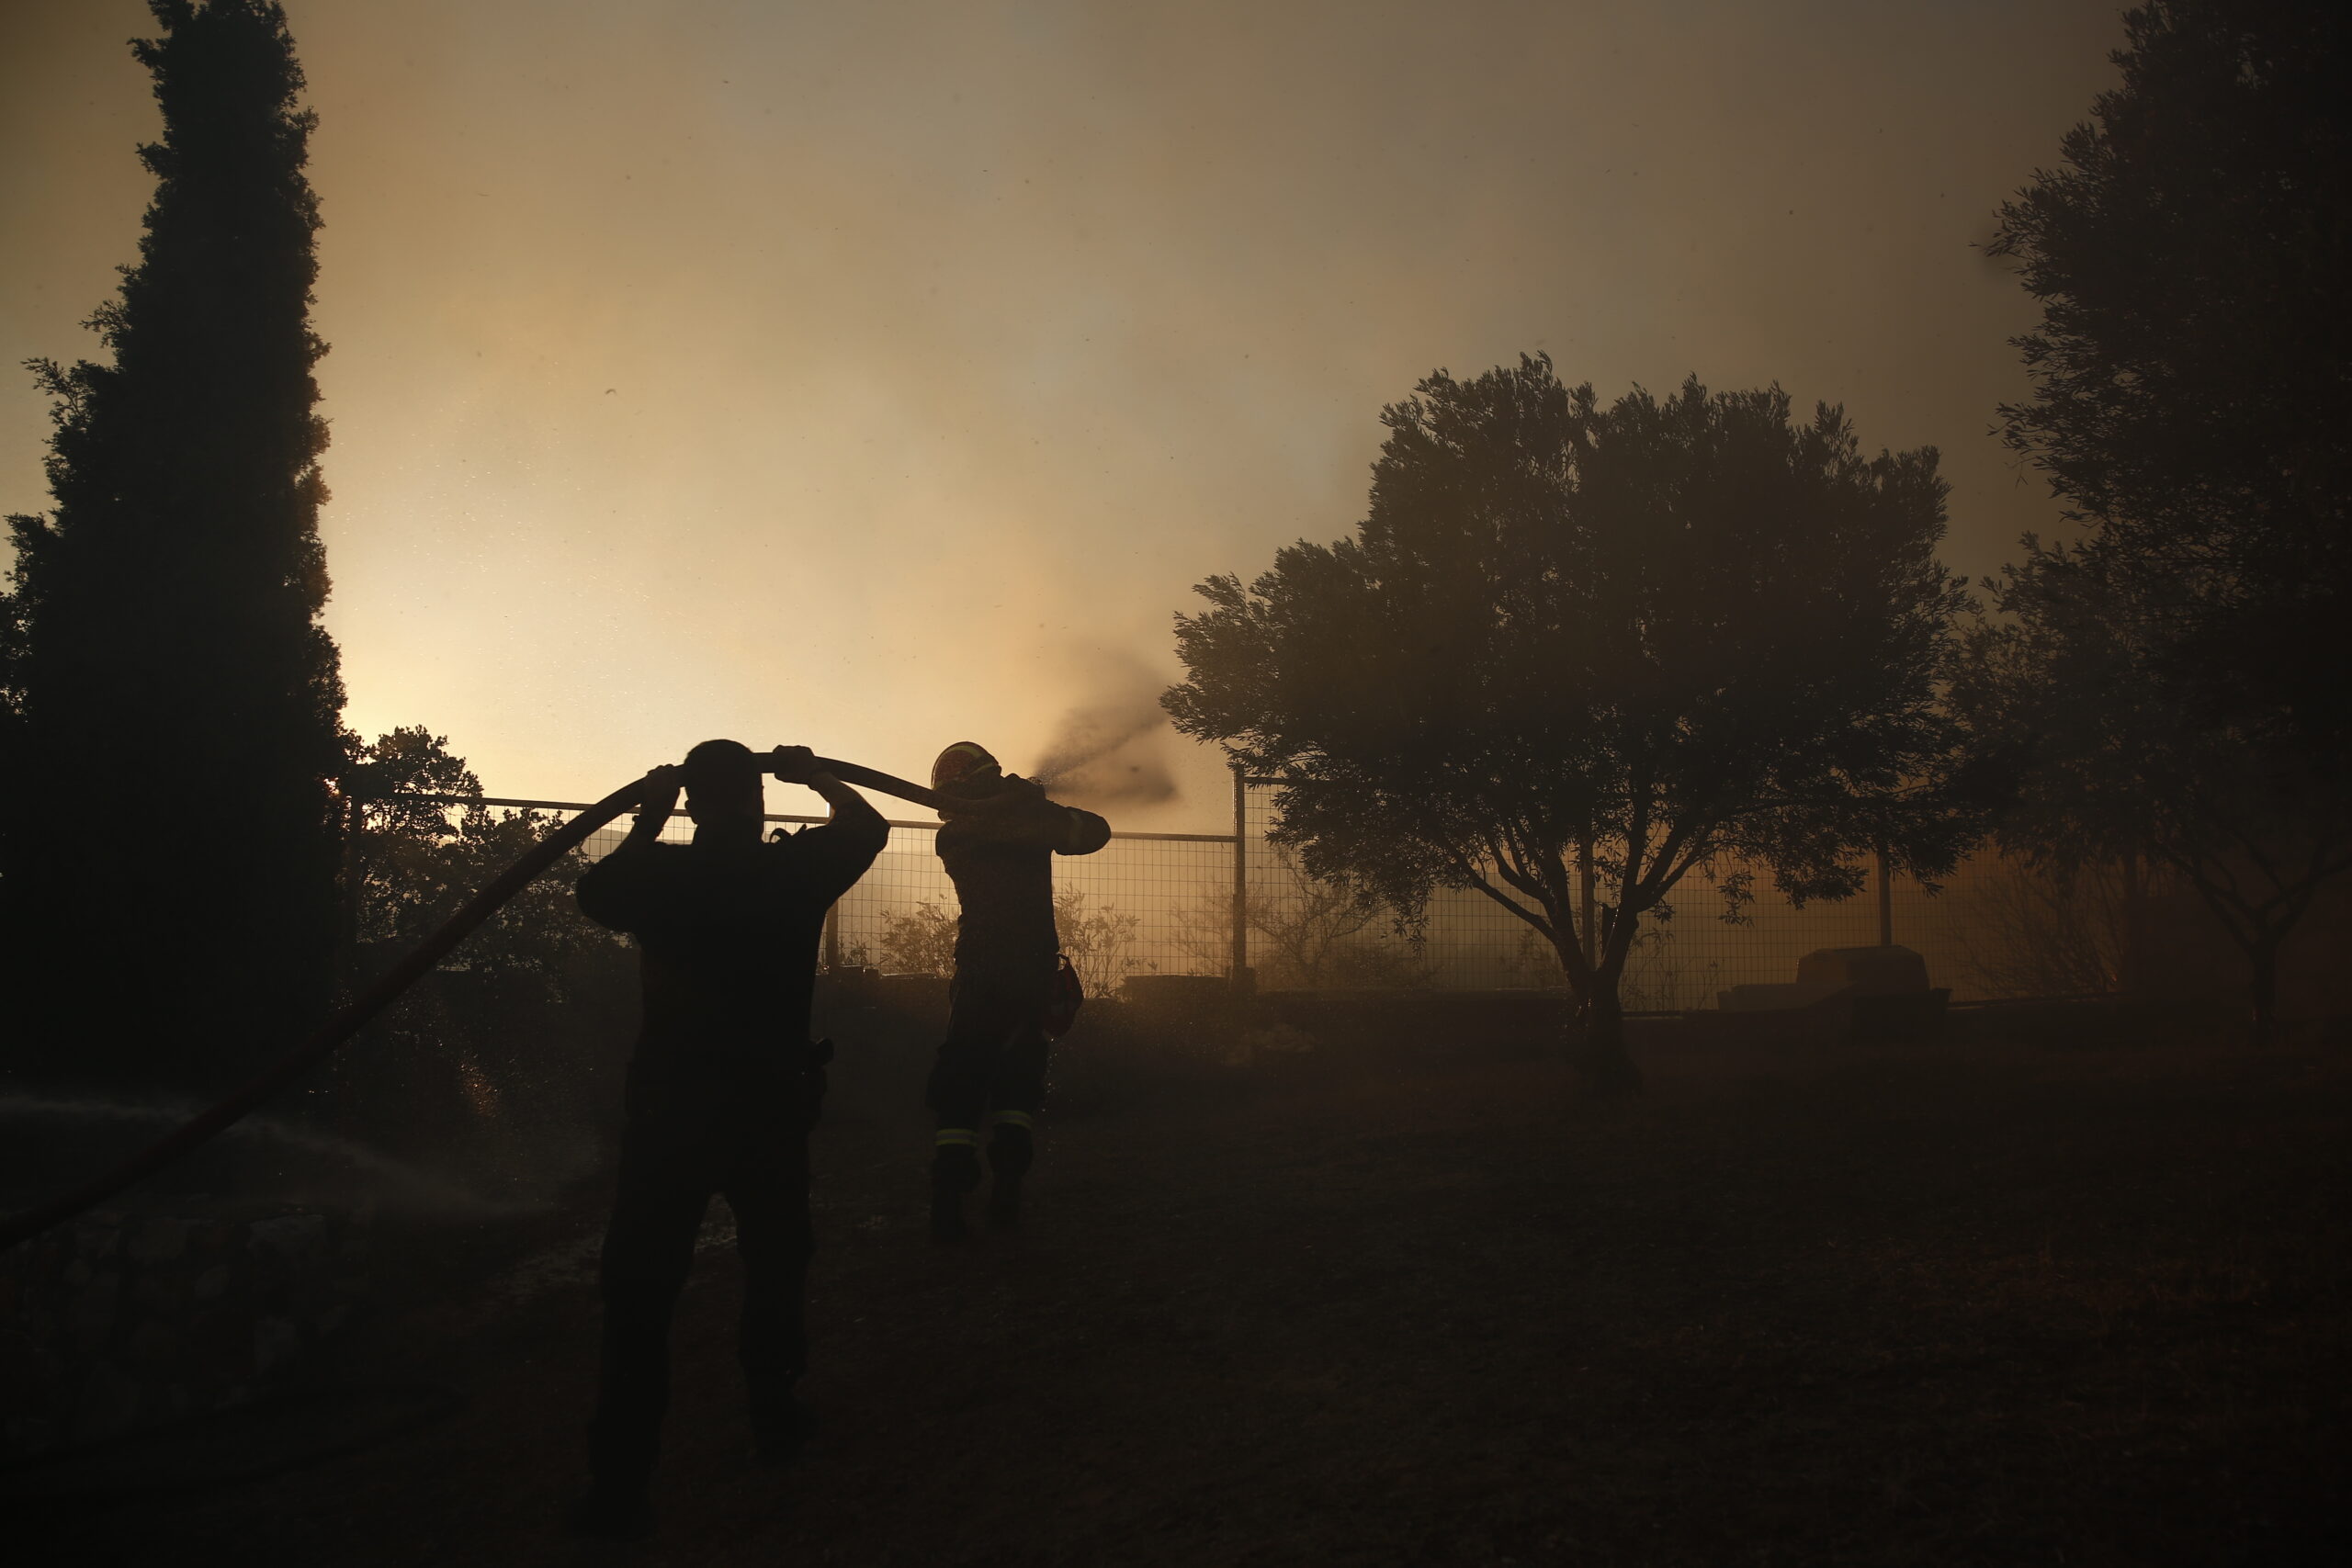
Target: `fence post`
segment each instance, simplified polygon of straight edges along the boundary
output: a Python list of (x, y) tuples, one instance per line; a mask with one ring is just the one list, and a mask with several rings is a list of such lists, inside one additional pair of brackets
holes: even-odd
[[(344, 840), (342, 858), (342, 895), (338, 910), (336, 976), (342, 1002), (356, 997), (363, 985), (359, 947), (366, 882), (363, 835), (366, 825), (366, 803), (355, 790), (346, 790), (344, 799)], [(352, 1065), (349, 1057), (339, 1053), (327, 1066), (326, 1111), (332, 1131), (338, 1136), (351, 1137), (356, 1130), (355, 1110), (347, 1086)]]
[(1877, 883), (1879, 926), (1879, 946), (1894, 946), (1893, 921), (1892, 876), (1890, 861), (1886, 849), (1883, 846), (1877, 851)]
[(1240, 763), (1233, 763), (1234, 815), (1231, 930), (1231, 979), (1236, 994), (1247, 995), (1250, 988), (1248, 945), (1247, 836), (1247, 782)]
[(358, 987), (358, 941), (362, 921), (361, 903), (364, 888), (362, 839), (365, 824), (365, 804), (356, 792), (345, 792), (342, 875), (343, 881), (338, 942), (342, 986), (345, 997), (356, 992)]
[(1595, 845), (1593, 834), (1589, 831), (1580, 838), (1578, 848), (1578, 868), (1580, 890), (1579, 934), (1582, 955), (1588, 966), (1597, 966), (1598, 950), (1596, 925), (1596, 890)]

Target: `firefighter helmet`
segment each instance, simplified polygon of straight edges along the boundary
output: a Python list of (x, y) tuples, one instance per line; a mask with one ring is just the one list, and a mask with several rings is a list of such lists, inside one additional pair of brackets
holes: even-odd
[(997, 759), (984, 748), (974, 742), (959, 741), (944, 749), (934, 761), (931, 773), (932, 789), (952, 792), (965, 780), (974, 775), (995, 770), (1000, 766)]

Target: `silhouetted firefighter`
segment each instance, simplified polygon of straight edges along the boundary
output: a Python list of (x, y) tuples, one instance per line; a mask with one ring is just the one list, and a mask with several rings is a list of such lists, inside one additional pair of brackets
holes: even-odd
[(958, 895), (960, 914), (948, 1029), (929, 1082), (927, 1101), (938, 1119), (932, 1182), (932, 1234), (937, 1241), (956, 1241), (966, 1235), (962, 1199), (979, 1184), (978, 1132), (984, 1117), (990, 1114), (989, 1214), (999, 1224), (1012, 1224), (1019, 1212), (1022, 1181), (1035, 1159), (1034, 1122), (1044, 1103), (1049, 1042), (1066, 1027), (1077, 999), (1077, 979), (1061, 958), (1053, 907), (1051, 856), (1092, 853), (1109, 840), (1110, 828), (1099, 815), (1052, 803), (1036, 782), (1001, 773), (998, 760), (974, 742), (957, 742), (942, 752), (933, 766), (932, 788), (975, 803), (968, 812), (943, 806), (936, 849)]
[[(739, 1344), (758, 1451), (777, 1458), (796, 1448), (806, 1427), (794, 1390), (805, 1368), (804, 1280), (812, 1246), (807, 1137), (823, 1092), (825, 1051), (810, 1043), (808, 1029), (818, 942), (827, 909), (869, 866), (888, 838), (883, 817), (797, 747), (761, 760), (733, 740), (698, 744), (680, 768), (657, 769), (628, 838), (579, 881), (579, 904), (593, 919), (636, 936), (642, 953), (643, 1022), (629, 1071), (616, 1196), (600, 1266), (605, 1317), (599, 1401), (591, 1428), (592, 1489), (572, 1521), (590, 1534), (632, 1538), (650, 1527), (646, 1494), (668, 1395), (670, 1322), (710, 1195), (722, 1193), (733, 1213), (745, 1280)], [(829, 823), (763, 842), (762, 761), (781, 778), (812, 787), (832, 808)], [(695, 830), (691, 846), (656, 841), (682, 784)]]

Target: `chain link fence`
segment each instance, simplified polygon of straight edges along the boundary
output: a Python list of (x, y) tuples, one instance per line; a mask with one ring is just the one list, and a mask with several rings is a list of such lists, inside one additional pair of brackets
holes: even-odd
[[(1234, 832), (1213, 834), (1118, 833), (1096, 854), (1056, 861), (1057, 919), (1066, 946), (1092, 992), (1106, 995), (1133, 976), (1228, 976), (1244, 964), (1261, 989), (1329, 989), (1402, 987), (1457, 989), (1541, 988), (1562, 985), (1555, 957), (1531, 927), (1476, 891), (1442, 890), (1412, 930), (1304, 874), (1291, 851), (1269, 842), (1277, 780), (1239, 781), (1233, 798)], [(1935, 984), (1951, 987), (1956, 998), (2103, 989), (2098, 953), (2060, 953), (2021, 983), (2018, 950), (2065, 937), (2064, 912), (2045, 912), (2038, 932), (2016, 868), (1986, 855), (1964, 863), (1936, 891), (1899, 874), (1847, 900), (1792, 906), (1759, 872), (1736, 921), (1726, 921), (1720, 886), (1693, 874), (1670, 899), (1670, 918), (1647, 921), (1625, 977), (1623, 999), (1634, 1012), (1711, 1009), (1731, 986), (1792, 980), (1801, 956), (1820, 948), (1870, 946), (1889, 939), (1923, 953)], [(888, 846), (828, 921), (826, 965), (944, 975), (952, 950), (956, 897), (933, 850), (934, 824), (893, 820)], [(563, 815), (582, 808), (576, 803), (487, 798), (479, 804)], [(597, 859), (622, 841), (625, 822), (594, 834), (582, 852)], [(774, 830), (791, 831), (823, 818), (771, 813)], [(664, 841), (687, 840), (692, 824), (681, 814), (664, 825)], [(1241, 941), (1235, 942), (1238, 878), (1244, 913)]]
[[(1669, 897), (1668, 919), (1645, 919), (1623, 982), (1623, 999), (1629, 1011), (1675, 1011), (1714, 1008), (1720, 993), (1736, 985), (1793, 981), (1800, 957), (1819, 949), (1898, 943), (1922, 953), (1934, 984), (1950, 987), (1959, 1001), (2014, 993), (2003, 982), (2018, 965), (2003, 960), (2018, 943), (2041, 941), (2039, 932), (2018, 929), (2018, 868), (1988, 854), (1965, 861), (1933, 889), (1900, 874), (1885, 880), (1875, 866), (1862, 893), (1841, 901), (1811, 900), (1801, 908), (1772, 889), (1770, 872), (1726, 863), (1716, 868), (1718, 877), (1750, 871), (1750, 895), (1731, 921), (1721, 886), (1694, 873)], [(1237, 825), (1246, 849), (1251, 950), (1261, 983), (1277, 988), (1420, 983), (1456, 990), (1563, 986), (1555, 957), (1533, 929), (1476, 890), (1441, 889), (1415, 932), (1400, 932), (1390, 917), (1350, 906), (1330, 888), (1306, 876), (1291, 852), (1267, 841), (1280, 781), (1251, 778), (1239, 792)], [(2100, 990), (2094, 954), (2073, 974), (2031, 976), (2037, 989)]]
[[(1091, 992), (1108, 995), (1131, 975), (1228, 973), (1232, 835), (1114, 832), (1111, 842), (1093, 855), (1056, 859), (1057, 918), (1063, 942)], [(957, 906), (955, 892), (934, 851), (935, 824), (892, 820), (888, 843), (864, 878), (839, 902), (828, 921), (822, 958), (826, 967), (877, 968), (887, 973), (949, 973)], [(581, 852), (593, 861), (618, 847), (627, 832), (626, 820), (591, 835)], [(481, 804), (564, 814), (583, 808), (573, 803), (492, 799)], [(771, 813), (771, 831), (790, 832), (825, 820), (820, 817)], [(680, 813), (663, 824), (663, 842), (686, 842), (693, 824)]]

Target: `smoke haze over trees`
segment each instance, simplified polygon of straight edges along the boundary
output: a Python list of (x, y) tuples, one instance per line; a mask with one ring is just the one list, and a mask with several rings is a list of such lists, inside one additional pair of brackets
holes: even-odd
[[(1582, 1073), (1598, 1088), (1630, 1086), (1617, 991), (1643, 921), (1669, 918), (1668, 896), (1690, 872), (1724, 861), (1766, 866), (1791, 897), (1838, 898), (1860, 890), (1871, 850), (1928, 877), (1951, 866), (1968, 831), (1940, 787), (1957, 768), (1957, 733), (1937, 702), (1963, 591), (1936, 559), (1945, 491), (1932, 449), (1864, 458), (1840, 411), (1795, 425), (1779, 390), (1710, 394), (1693, 379), (1663, 401), (1637, 389), (1603, 411), (1589, 387), (1564, 388), (1543, 355), (1463, 382), (1439, 371), (1383, 415), (1389, 429), (1361, 532), (1333, 545), (1294, 544), (1253, 583), (1218, 576), (1198, 589), (1212, 608), (1178, 620), (1179, 650), (1192, 676), (1166, 697), (1179, 729), (1220, 743), (1250, 771), (1284, 776), (1279, 839), (1297, 845), (1311, 874), (1355, 878), (1409, 908), (1440, 886), (1477, 889), (1547, 941), (1579, 1005)], [(1746, 886), (1735, 873), (1724, 881), (1734, 916)], [(1596, 880), (1588, 921), (1579, 855)]]
[[(1406, 0), (1291, 5), (745, 6), (735, 0), (411, 0), (290, 7), (320, 129), (306, 172), (326, 205), (315, 326), (335, 347), (318, 370), (334, 434), (322, 526), (351, 725), (370, 737), (423, 718), (453, 737), (496, 794), (582, 799), (709, 735), (797, 740), (912, 778), (943, 742), (969, 733), (1026, 773), (1105, 649), (1147, 659), (1155, 692), (1175, 678), (1165, 619), (1198, 580), (1353, 522), (1386, 403), (1438, 362), (1482, 368), (1539, 345), (1602, 387), (1671, 387), (1686, 369), (1866, 411), (1878, 441), (1939, 446), (1954, 491), (1948, 561), (1981, 575), (2054, 511), (1986, 433), (1988, 408), (2026, 389), (2006, 341), (2032, 319), (2010, 276), (1974, 252), (1993, 210), (2108, 81), (2116, 6), (2106, 0), (1979, 0), (1964, 7), (1833, 0), (1485, 6), (1442, 23)], [(24, 241), (4, 256), (13, 357), (78, 353), (76, 328), (130, 254), (149, 184), (129, 150), (153, 134), (145, 82), (119, 41), (148, 30), (139, 0), (17, 0), (0, 9), (0, 209)], [(1122, 808), (1121, 827), (1216, 831), (1230, 792), (1213, 757), (1170, 745), (1179, 800)], [(0, 400), (0, 512), (41, 510), (39, 399)]]
[(2141, 672), (2208, 716), (2291, 745), (2332, 774), (2345, 768), (2352, 683), (2339, 628), (2352, 613), (2352, 420), (2347, 420), (2346, 378), (2352, 353), (2352, 114), (2343, 73), (2352, 51), (2352, 12), (2313, 0), (2160, 0), (2126, 17), (2127, 47), (2115, 56), (2125, 78), (2064, 141), (2064, 161), (2005, 206), (1994, 253), (2016, 261), (2043, 318), (2018, 344), (2033, 384), (2032, 399), (2003, 408), (2007, 443), (2043, 472), (2086, 536), (2078, 550), (2030, 551), (2035, 570), (2082, 579), (2165, 644)]
[[(312, 370), (326, 346), (309, 327), (318, 210), (303, 173), (313, 117), (298, 106), (304, 81), (279, 6), (256, 0), (154, 0), (161, 36), (132, 47), (153, 77), (164, 133), (140, 155), (157, 181), (138, 264), (91, 319), (111, 361), (33, 364), (54, 405), (48, 514), (11, 518), (17, 554), (9, 606), (9, 761), (0, 851), (17, 997), (51, 1010), (23, 1036), (64, 1068), (210, 1085), (261, 1058), (327, 998), (338, 836), (327, 783), (342, 763), (338, 652), (319, 621), (329, 586), (316, 525), (325, 435)], [(94, 1038), (141, 1059), (99, 1064), (85, 1055)]]
[(2031, 400), (2004, 408), (2007, 441), (2044, 473), (2083, 533), (2073, 544), (2023, 540), (2024, 558), (1995, 585), (2005, 619), (1977, 632), (1957, 698), (1986, 745), (2022, 762), (2021, 800), (2002, 824), (2003, 840), (2063, 877), (2147, 861), (2185, 880), (2245, 957), (2254, 1038), (2272, 1030), (2279, 951), (2326, 885), (2352, 868), (2352, 804), (2347, 804), (2352, 676), (2343, 629), (2352, 601), (2352, 117), (2343, 89), (2352, 27), (2343, 7), (2298, 0), (2162, 0), (2129, 14), (2122, 82), (2064, 141), (2064, 161), (2006, 206), (1996, 252), (2016, 259), (2044, 319), (2018, 343), (2035, 386)]

